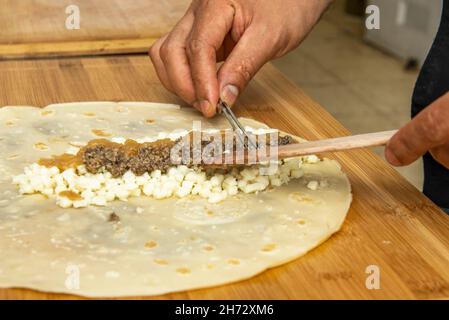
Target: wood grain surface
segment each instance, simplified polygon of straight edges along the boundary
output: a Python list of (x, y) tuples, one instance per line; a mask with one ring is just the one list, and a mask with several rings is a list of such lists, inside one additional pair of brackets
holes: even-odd
[[(341, 231), (307, 255), (285, 265), (271, 269), (251, 279), (219, 287), (170, 294), (154, 298), (181, 299), (347, 299), (432, 299), (449, 298), (449, 216), (445, 214), (395, 171), (373, 153), (367, 150), (355, 150), (327, 155), (338, 160), (349, 177), (353, 188), (353, 203)], [(73, 101), (111, 100), (115, 101), (126, 100), (177, 103), (181, 102), (161, 86), (146, 56), (75, 58), (26, 61), (0, 61), (0, 105), (40, 105)], [(351, 134), (318, 105), (288, 81), (272, 65), (266, 65), (244, 93), (235, 109), (237, 115), (250, 117), (290, 133), (310, 139), (330, 138)], [(0, 293), (0, 299), (74, 299), (79, 297), (44, 293), (23, 289), (2, 289)], [(371, 264), (380, 268), (380, 290), (370, 290), (365, 287), (366, 269)]]
[[(183, 15), (191, 1), (186, 0), (43, 0), (0, 0), (0, 59), (31, 57), (39, 57), (46, 54), (56, 56), (68, 56), (90, 54), (107, 54), (124, 52), (145, 52), (153, 41), (169, 31)], [(66, 28), (65, 24), (67, 16), (66, 7), (70, 5), (77, 5), (80, 10), (81, 22), (79, 30), (70, 30)]]

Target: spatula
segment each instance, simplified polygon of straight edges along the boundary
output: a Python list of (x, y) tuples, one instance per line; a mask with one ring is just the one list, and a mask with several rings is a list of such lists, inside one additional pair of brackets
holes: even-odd
[[(386, 145), (391, 138), (398, 130), (394, 130), (390, 131), (386, 131), (361, 134), (350, 136), (337, 138), (327, 139), (297, 143), (280, 146), (277, 149), (277, 154), (269, 154), (270, 147), (266, 150), (268, 154), (256, 152), (245, 152), (241, 163), (252, 164), (269, 160), (279, 160), (292, 157), (306, 156), (308, 155), (356, 149), (379, 146)], [(225, 163), (229, 164), (233, 163), (235, 164), (239, 163), (236, 159), (236, 155), (225, 156)], [(217, 161), (222, 161), (222, 159)]]
[(391, 138), (398, 130), (393, 130), (391, 131), (387, 131), (364, 134), (328, 139), (313, 141), (309, 141), (301, 143), (279, 146), (278, 151), (278, 158), (282, 159), (290, 157), (324, 153), (325, 152), (332, 152), (377, 146), (386, 145)]
[[(356, 135), (350, 136), (297, 143), (279, 146), (277, 149), (277, 154), (275, 154), (276, 150), (271, 148), (255, 150), (256, 149), (246, 149), (244, 153), (239, 156), (235, 153), (225, 155), (221, 155), (209, 164), (203, 164), (204, 167), (209, 167), (213, 168), (237, 165), (249, 165), (270, 160), (279, 160), (291, 157), (311, 155), (316, 154), (349, 150), (377, 146), (386, 145), (391, 138), (398, 130), (387, 131)], [(259, 151), (266, 150), (263, 152)]]

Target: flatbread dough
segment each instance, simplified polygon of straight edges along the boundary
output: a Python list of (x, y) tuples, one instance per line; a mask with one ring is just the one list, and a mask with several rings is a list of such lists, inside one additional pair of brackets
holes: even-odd
[[(2, 152), (0, 166), (0, 287), (22, 287), (51, 292), (60, 292), (93, 297), (152, 295), (218, 285), (249, 278), (269, 268), (298, 258), (324, 241), (341, 227), (351, 202), (350, 183), (335, 161), (325, 160), (315, 164), (303, 164), (304, 176), (278, 188), (256, 194), (239, 194), (214, 205), (199, 197), (157, 200), (148, 197), (130, 198), (128, 202), (115, 201), (104, 207), (91, 207), (79, 209), (63, 209), (41, 195), (20, 195), (11, 179), (22, 172), (24, 167), (43, 157), (64, 153), (71, 144), (82, 144), (99, 137), (125, 137), (133, 139), (156, 135), (160, 132), (192, 129), (192, 121), (202, 121), (202, 129), (212, 128), (223, 129), (230, 125), (221, 116), (207, 121), (194, 110), (163, 104), (131, 102), (97, 102), (51, 105), (43, 109), (32, 107), (5, 107), (0, 110), (0, 147)], [(245, 124), (255, 128), (267, 127), (253, 120), (241, 119)], [(316, 191), (306, 186), (312, 181), (322, 182)]]

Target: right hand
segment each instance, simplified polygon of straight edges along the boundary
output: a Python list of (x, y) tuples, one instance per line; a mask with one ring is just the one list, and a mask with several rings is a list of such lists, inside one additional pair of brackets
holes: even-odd
[(449, 169), (449, 93), (446, 93), (423, 110), (402, 128), (399, 131), (389, 142), (386, 148), (385, 153), (386, 158), (393, 166), (403, 166), (408, 165), (415, 161), (429, 151), (435, 160), (448, 169)]
[[(186, 13), (172, 31), (154, 43), (149, 52), (159, 78), (165, 87), (202, 112), (206, 117), (215, 116), (217, 103), (220, 96), (228, 104), (232, 105), (254, 75), (269, 60), (282, 56), (299, 45), (318, 20), (332, 0), (194, 0)], [(225, 61), (217, 72), (216, 63), (220, 61)]]

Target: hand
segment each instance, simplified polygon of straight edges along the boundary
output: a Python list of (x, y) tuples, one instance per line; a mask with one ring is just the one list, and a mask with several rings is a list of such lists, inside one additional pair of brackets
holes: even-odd
[[(268, 61), (281, 56), (298, 46), (315, 24), (332, 0), (194, 0), (186, 13), (170, 33), (158, 40), (150, 49), (149, 53), (159, 78), (165, 87), (202, 112), (207, 118), (216, 114), (216, 107), (219, 97), (229, 104), (233, 104), (238, 96), (258, 70)], [(225, 61), (218, 71), (216, 62)]]
[(410, 164), (429, 151), (435, 160), (444, 166), (449, 169), (449, 93), (446, 93), (421, 112), (398, 132), (391, 140), (388, 144), (385, 153), (386, 159), (393, 165), (398, 166), (402, 166)]

